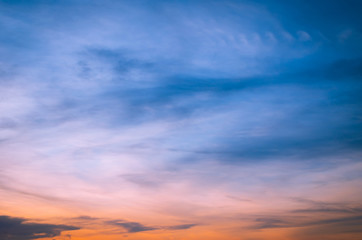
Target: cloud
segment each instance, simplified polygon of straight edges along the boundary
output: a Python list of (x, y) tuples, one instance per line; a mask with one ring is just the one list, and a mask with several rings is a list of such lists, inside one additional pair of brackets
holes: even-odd
[(119, 219), (110, 220), (106, 218), (98, 218), (87, 216), (80, 216), (74, 218), (68, 219), (66, 220), (71, 222), (75, 221), (79, 226), (79, 224), (85, 228), (96, 225), (106, 226), (106, 228), (113, 227), (120, 227), (125, 230), (126, 230), (127, 233), (134, 233), (147, 231), (162, 230), (184, 230), (192, 228), (199, 225), (200, 224), (183, 224), (167, 226), (147, 226), (139, 222), (130, 221)]
[(37, 223), (30, 222), (28, 219), (20, 218), (16, 218), (8, 216), (0, 216), (0, 238), (6, 240), (29, 240), (41, 238), (49, 238), (59, 236), (61, 235), (63, 231), (69, 231), (81, 229), (79, 227), (64, 225), (47, 224)]
[(258, 218), (254, 220), (256, 221), (255, 222), (259, 223), (251, 228), (258, 229), (277, 228), (289, 227), (289, 225), (287, 221), (282, 218)]
[(198, 225), (199, 224), (184, 224), (180, 225), (176, 225), (167, 227), (165, 227), (165, 229), (170, 230), (180, 230), (189, 229)]
[(116, 226), (122, 227), (124, 229), (129, 233), (133, 233), (147, 231), (157, 230), (159, 228), (153, 227), (149, 227), (137, 222), (130, 222), (122, 220), (111, 220), (113, 221), (108, 221), (105, 223), (110, 224)]
[(335, 214), (342, 213), (355, 213), (362, 212), (362, 208), (308, 208), (310, 209), (306, 208), (308, 209), (299, 209), (293, 210), (293, 212), (298, 213), (335, 213)]
[(199, 224), (185, 224), (169, 226), (162, 226), (154, 227), (146, 226), (140, 223), (136, 222), (132, 222), (121, 220), (113, 220), (109, 221), (105, 221), (106, 224), (114, 225), (115, 226), (119, 226), (126, 230), (129, 233), (134, 233), (146, 231), (159, 230), (163, 229), (164, 230), (182, 230), (189, 229), (198, 225)]
[[(296, 235), (301, 234), (313, 236), (313, 234), (320, 235), (318, 234), (327, 235), (327, 233), (341, 234), (362, 232), (362, 230), (358, 227), (362, 222), (362, 209), (360, 203), (346, 202), (332, 202), (318, 201), (302, 198), (291, 198), (291, 200), (304, 206), (304, 207), (282, 212), (279, 214), (261, 216), (254, 219), (254, 224), (249, 227), (252, 229), (293, 228)], [(299, 228), (305, 229), (302, 232)]]
[(307, 206), (307, 207), (302, 208), (293, 210), (292, 212), (297, 213), (312, 213), (321, 214), (325, 213), (330, 214), (357, 214), (362, 213), (362, 208), (359, 206), (352, 205), (347, 202), (337, 202), (339, 203), (332, 202), (314, 201), (309, 199), (299, 198), (291, 198), (291, 201), (292, 200)]
[(259, 218), (255, 219), (256, 224), (250, 228), (255, 229), (259, 229), (282, 228), (291, 228), (306, 227), (321, 228), (323, 229), (328, 228), (332, 229), (336, 227), (338, 230), (333, 232), (338, 232), (342, 233), (347, 231), (348, 232), (362, 232), (362, 231), (359, 227), (362, 222), (362, 218), (361, 214), (356, 216), (348, 217), (336, 217), (328, 218), (317, 220), (313, 220), (309, 217), (295, 216), (275, 217), (265, 218)]

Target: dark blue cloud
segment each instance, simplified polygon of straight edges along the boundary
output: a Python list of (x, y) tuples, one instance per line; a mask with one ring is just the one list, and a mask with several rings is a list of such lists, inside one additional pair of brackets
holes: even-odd
[(153, 227), (149, 227), (137, 222), (131, 222), (120, 220), (111, 220), (113, 221), (108, 221), (107, 224), (110, 224), (121, 227), (127, 231), (129, 233), (133, 233), (145, 231), (157, 230), (158, 228)]
[(110, 220), (102, 218), (96, 218), (88, 216), (80, 216), (78, 217), (70, 219), (73, 220), (79, 221), (84, 224), (95, 222), (100, 224), (104, 224), (113, 227), (119, 227), (123, 229), (128, 233), (134, 233), (146, 231), (163, 230), (184, 230), (189, 229), (198, 225), (194, 223), (190, 224), (183, 224), (167, 226), (152, 226), (154, 227), (144, 225), (144, 224), (137, 222), (130, 221), (119, 219), (114, 220)]
[(197, 226), (197, 224), (181, 224), (183, 225), (178, 225), (166, 227), (166, 229), (173, 230), (180, 230), (189, 229), (193, 227)]
[(294, 217), (288, 216), (284, 217), (258, 218), (254, 221), (258, 223), (252, 227), (256, 229), (279, 228), (304, 227), (310, 226), (323, 228), (325, 234), (327, 228), (336, 233), (351, 232), (361, 232), (362, 230), (357, 227), (361, 224), (362, 216), (343, 217), (337, 218), (330, 218), (323, 220), (312, 221), (308, 220), (304, 217), (294, 216)]
[(69, 231), (81, 229), (75, 226), (61, 225), (47, 224), (33, 223), (26, 219), (22, 218), (15, 218), (8, 216), (0, 216), (0, 235), (1, 239), (8, 240), (29, 240), (43, 238), (49, 238), (59, 236), (64, 231)]

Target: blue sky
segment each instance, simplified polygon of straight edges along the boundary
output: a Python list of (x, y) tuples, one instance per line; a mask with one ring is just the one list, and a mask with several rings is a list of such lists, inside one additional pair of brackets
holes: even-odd
[[(55, 210), (52, 216), (72, 215), (63, 209), (75, 209), (74, 215), (93, 215), (78, 205), (87, 206), (98, 203), (93, 217), (107, 216), (107, 208), (129, 209), (128, 219), (148, 219), (137, 211), (162, 212), (182, 221), (165, 225), (204, 224), (209, 213), (222, 220), (239, 211), (237, 199), (259, 200), (260, 210), (249, 214), (269, 215), (272, 210), (280, 217), (286, 210), (271, 207), (260, 199), (274, 199), (275, 203), (286, 202), (291, 205), (321, 202), (350, 206), (361, 200), (362, 195), (357, 186), (361, 183), (362, 114), (360, 93), (362, 89), (362, 4), (359, 0), (337, 1), (287, 1), (281, 0), (225, 1), (0, 1), (0, 188), (4, 195), (0, 200), (2, 215), (22, 218), (27, 217), (50, 217), (41, 211), (38, 216), (25, 211), (16, 202), (31, 197), (30, 206), (44, 204)], [(342, 218), (360, 223), (360, 210)], [(176, 202), (189, 210), (183, 213), (169, 208)], [(233, 201), (224, 212), (216, 209), (224, 200)], [(161, 207), (157, 196), (173, 196), (178, 199), (164, 197)], [(117, 222), (112, 214), (106, 223)], [(59, 203), (51, 203), (48, 199), (58, 199)], [(343, 195), (351, 196), (342, 200)]]

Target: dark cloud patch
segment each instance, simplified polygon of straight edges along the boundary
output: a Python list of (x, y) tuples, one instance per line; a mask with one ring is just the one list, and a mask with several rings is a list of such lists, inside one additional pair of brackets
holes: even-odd
[(130, 222), (122, 220), (111, 220), (113, 221), (108, 221), (105, 223), (112, 225), (121, 227), (127, 231), (129, 233), (133, 233), (147, 231), (156, 230), (160, 228), (146, 226), (140, 223), (136, 222)]
[(316, 201), (308, 199), (298, 198), (291, 198), (296, 202), (298, 202), (304, 205), (305, 205), (305, 207), (298, 209), (293, 210), (292, 212), (294, 213), (315, 214), (334, 214), (332, 215), (339, 214), (361, 214), (362, 212), (362, 207), (357, 205), (353, 205), (346, 203), (338, 203), (330, 202)]
[(48, 224), (34, 223), (30, 222), (26, 219), (22, 218), (15, 218), (8, 216), (0, 216), (0, 239), (9, 240), (29, 240), (41, 238), (49, 238), (59, 236), (64, 231), (77, 230), (81, 228), (75, 226), (63, 225)]
[(330, 202), (318, 201), (310, 199), (297, 197), (291, 197), (290, 200), (291, 200), (298, 203), (307, 204), (307, 205), (320, 207), (327, 206), (336, 205), (345, 204), (343, 203), (338, 203)]
[(165, 229), (170, 230), (182, 230), (189, 229), (198, 225), (199, 224), (180, 224), (182, 225), (177, 225), (166, 227), (165, 228)]
[[(360, 216), (347, 217), (335, 218), (321, 220), (308, 223), (306, 224), (310, 225), (314, 225), (331, 224), (336, 224), (340, 226), (361, 226), (362, 224), (362, 215), (358, 215)], [(362, 229), (358, 230), (362, 232)]]
[(292, 211), (295, 213), (316, 213), (314, 214), (323, 213), (330, 213), (334, 214), (343, 213), (362, 213), (362, 208), (308, 208), (304, 209), (297, 209)]
[(357, 213), (357, 214), (362, 212), (362, 208), (360, 204), (359, 205), (353, 204), (346, 202), (331, 202), (317, 201), (309, 199), (301, 198), (291, 198), (291, 200), (302, 204), (307, 207), (300, 209), (294, 210), (294, 212), (329, 212), (334, 213), (332, 212), (349, 213)]
[(79, 221), (86, 226), (93, 223), (101, 224), (101, 225), (105, 224), (105, 225), (124, 229), (128, 233), (134, 233), (146, 231), (159, 230), (184, 230), (189, 229), (198, 225), (199, 224), (192, 223), (194, 224), (184, 224), (168, 226), (147, 226), (143, 224), (138, 222), (130, 221), (119, 219), (112, 220), (101, 218), (97, 218), (89, 216), (80, 216), (78, 217), (72, 218), (69, 220), (78, 222)]
[(351, 232), (362, 232), (361, 226), (362, 220), (362, 208), (357, 203), (339, 202), (327, 202), (301, 198), (291, 198), (291, 200), (296, 202), (305, 206), (304, 208), (300, 208), (286, 212), (284, 212), (279, 215), (265, 216), (261, 216), (253, 219), (254, 223), (250, 228), (253, 229), (289, 228), (303, 228), (305, 233), (310, 232), (321, 234), (332, 232), (337, 234)]
[(82, 216), (81, 216), (73, 218), (74, 220), (78, 220), (93, 221), (98, 220), (101, 218), (97, 218), (89, 216), (84, 215)]
[(329, 229), (339, 233), (348, 232), (362, 232), (362, 230), (360, 227), (362, 223), (362, 216), (360, 215), (351, 216), (331, 217), (330, 218), (322, 217), (318, 220), (313, 220), (314, 216), (298, 216), (295, 215), (291, 216), (276, 216), (259, 218), (255, 219), (255, 224), (250, 229), (259, 229), (282, 228), (291, 228), (306, 227), (316, 229)]
[(289, 222), (281, 218), (258, 218), (254, 220), (257, 224), (251, 228), (258, 229), (276, 228), (282, 228), (287, 227), (289, 226)]

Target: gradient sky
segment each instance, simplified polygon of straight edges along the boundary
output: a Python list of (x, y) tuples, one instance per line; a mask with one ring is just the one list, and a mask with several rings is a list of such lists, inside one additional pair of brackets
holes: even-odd
[(185, 0), (101, 0), (0, 0), (0, 239), (5, 240), (145, 240), (149, 239), (170, 240), (362, 240), (362, 0), (247, 0), (243, 1)]

